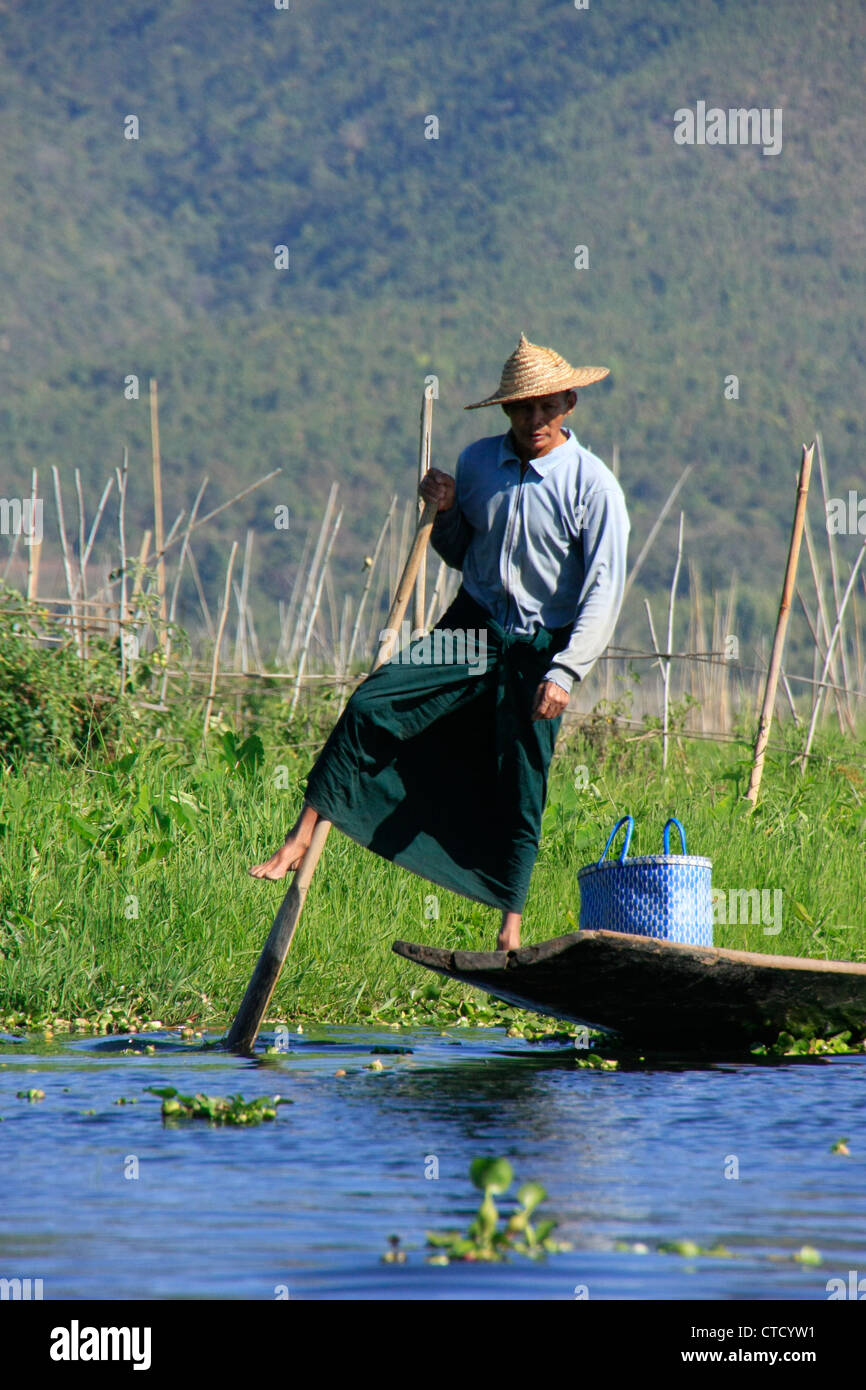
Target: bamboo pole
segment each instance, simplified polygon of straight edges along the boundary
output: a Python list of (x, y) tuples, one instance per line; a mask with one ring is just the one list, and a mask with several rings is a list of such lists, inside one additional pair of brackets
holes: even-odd
[[(27, 577), (27, 597), (29, 602), (36, 602), (38, 595), (38, 581), (41, 555), (42, 539), (37, 540), (31, 535), (31, 542), (28, 548)], [(32, 471), (31, 502), (31, 512), (30, 519), (32, 532), (38, 499), (38, 470), (34, 467)]]
[(425, 552), (438, 508), (434, 502), (426, 502), (419, 525), (391, 606), (385, 628), (385, 634), (372, 667), (372, 671), (391, 659), (401, 623), (412, 593), (419, 564)]
[(339, 484), (335, 481), (331, 486), (309, 572), (303, 592), (294, 630), (287, 654), (287, 661), (291, 662), (297, 651), (301, 636), (305, 632), (309, 609), (316, 587), (322, 557), (329, 533)]
[(339, 668), (341, 676), (345, 676), (349, 641), (352, 622), (353, 597), (349, 593), (345, 593), (344, 598), (340, 624), (339, 639)]
[[(231, 498), (213, 509), (198, 521), (193, 529), (198, 530), (218, 515), (262, 486), (280, 473), (282, 468), (278, 467), (240, 491)], [(172, 542), (170, 538), (165, 544), (165, 552), (171, 547)]]
[[(816, 432), (816, 451), (824, 505), (825, 524), (824, 528), (827, 539), (835, 611), (838, 619), (839, 607), (839, 581), (836, 544), (836, 536), (826, 524), (829, 500), (829, 486), (821, 434)], [(844, 633), (840, 630), (838, 648), (841, 667), (841, 683), (847, 690), (850, 685)], [(851, 734), (855, 732), (851, 713), (850, 702), (846, 696), (845, 711)]]
[(795, 588), (796, 574), (803, 531), (814, 448), (814, 442), (810, 447), (803, 444), (795, 510), (785, 576), (757, 734), (749, 786), (745, 798), (755, 809), (763, 773), (764, 758), (769, 738), (792, 596)]
[(642, 567), (662, 524), (676, 497), (694, 466), (689, 463), (672, 489), (659, 514), (626, 580), (623, 596), (623, 602)]
[(649, 601), (646, 597), (644, 600), (645, 610), (647, 615), (653, 649), (658, 659), (654, 664), (658, 664), (661, 673), (663, 670), (663, 663), (661, 658), (661, 654), (656, 635), (652, 613)]
[[(728, 674), (724, 661), (720, 666), (712, 665), (709, 674), (709, 686), (710, 726), (727, 728), (728, 724), (723, 709), (726, 701)], [(711, 646), (713, 651), (723, 651), (726, 647), (725, 639), (727, 631), (722, 613), (722, 595), (720, 591), (713, 591), (713, 612), (711, 628)], [(702, 729), (706, 731), (706, 723), (702, 723)]]
[(765, 648), (765, 637), (763, 632), (760, 637), (760, 649), (754, 649), (758, 665), (756, 668), (755, 689), (753, 717), (756, 724), (759, 719), (762, 706), (762, 699), (760, 673), (769, 669), (769, 664), (764, 654)]
[(160, 601), (159, 608), (160, 619), (164, 624), (167, 618), (164, 549), (162, 485), (158, 406), (158, 388), (156, 378), (151, 378), (149, 383), (150, 399), (150, 416), (152, 443), (152, 459), (154, 518), (154, 537), (157, 555), (157, 587)]
[(394, 494), (384, 521), (379, 533), (371, 560), (367, 570), (367, 575), (353, 626), (346, 663), (347, 673), (351, 668), (365, 606), (371, 587), (385, 539), (398, 499), (397, 494)]
[(857, 672), (856, 679), (858, 688), (863, 684), (865, 674), (861, 636), (860, 620), (857, 605), (856, 593), (852, 592), (851, 598), (852, 622), (855, 644), (855, 657), (857, 665)]
[[(823, 580), (819, 569), (812, 536), (808, 513), (804, 522), (804, 538), (816, 593), (817, 603), (818, 623), (825, 643), (829, 641), (830, 627), (827, 617)], [(850, 710), (844, 712), (840, 696), (836, 693), (836, 703), (840, 732), (846, 732), (844, 727), (846, 715), (850, 726)], [(817, 650), (819, 665), (824, 655), (814, 627), (809, 623)], [(839, 677), (834, 656), (830, 674), (833, 682), (839, 682)], [(817, 678), (817, 665), (813, 674)], [(835, 606), (838, 612), (838, 599)]]
[(59, 476), (56, 466), (52, 466), (52, 470), (58, 515), (58, 522), (67, 592), (70, 602), (70, 620), (79, 658), (82, 654), (81, 639), (76, 616), (76, 609), (74, 601), (74, 589), (70, 556), (66, 532)]
[(184, 565), (187, 557), (190, 553), (190, 538), (195, 525), (197, 513), (205, 490), (210, 480), (206, 475), (200, 486), (194, 501), (187, 526), (184, 532), (182, 546), (174, 582), (169, 609), (169, 622), (173, 624), (176, 620), (176, 614), (179, 591)]
[(134, 605), (142, 589), (147, 558), (152, 537), (152, 531), (148, 529), (144, 533), (136, 565), (136, 573), (133, 586), (132, 605)]
[(395, 590), (401, 573), (400, 568), (402, 558), (407, 552), (409, 545), (409, 538), (414, 519), (417, 526), (417, 515), (415, 511), (414, 503), (411, 499), (406, 502), (403, 513), (399, 544), (396, 559)]
[(81, 565), (81, 580), (82, 596), (87, 599), (86, 582), (86, 569), (92, 552), (95, 539), (104, 511), (107, 501), (114, 484), (114, 478), (110, 476), (103, 490), (84, 549)]
[(298, 700), (311, 637), (318, 611), (324, 584), (324, 579), (332, 548), (341, 524), (343, 513), (342, 508), (337, 517), (332, 532), (328, 540), (321, 565), (319, 578), (313, 598), (299, 658), (295, 684), (293, 689), (288, 718), (292, 720)]
[(168, 615), (169, 628), (166, 634), (165, 663), (159, 701), (160, 705), (164, 705), (167, 691), (169, 663), (172, 647), (172, 635), (171, 626), (175, 623), (180, 584), (186, 557), (189, 551), (189, 539), (201, 501), (209, 480), (206, 475), (200, 486), (193, 505), (185, 532), (172, 591)]
[(246, 533), (243, 565), (239, 592), (236, 596), (238, 611), (238, 620), (235, 647), (234, 666), (245, 672), (249, 669), (249, 646), (247, 628), (247, 611), (248, 593), (254, 532), (252, 528), (248, 528)]
[(245, 610), (242, 589), (234, 579), (232, 587), (237, 613), (237, 622), (234, 653), (234, 669), (242, 674), (247, 674), (249, 669), (246, 655), (244, 651), (241, 636), (245, 620)]
[(429, 632), (433, 625), (437, 611), (441, 603), (442, 594), (447, 576), (448, 568), (444, 560), (440, 560), (439, 568), (424, 625), (425, 632)]
[[(697, 601), (695, 591), (695, 579), (693, 562), (690, 557), (688, 563), (689, 604), (688, 615), (687, 651), (693, 652), (703, 649), (703, 644), (697, 644)], [(688, 684), (688, 694), (700, 704), (702, 671), (698, 662), (690, 662), (684, 672), (683, 695)], [(612, 666), (613, 662), (607, 662), (607, 666)]]
[[(826, 655), (826, 649), (819, 633), (817, 623), (813, 620), (799, 586), (796, 587), (796, 596), (799, 602), (813, 641), (813, 650), (817, 657), (819, 667)], [(835, 669), (835, 664), (831, 659), (830, 674), (832, 684), (825, 687), (833, 690), (836, 701), (840, 730), (844, 733), (844, 721), (846, 714), (845, 708), (840, 699), (840, 688), (835, 682), (839, 681)], [(823, 689), (818, 687), (818, 676), (816, 668), (813, 678), (817, 693), (815, 698), (823, 698)], [(852, 718), (850, 731), (853, 736), (857, 733)], [(826, 638), (829, 642), (829, 632), (825, 627)]]
[(780, 673), (781, 677), (792, 716), (793, 721), (796, 728), (800, 728), (800, 720), (796, 708), (787, 675), (783, 667), (780, 667)]
[(332, 575), (330, 569), (326, 569), (324, 579), (324, 590), (327, 601), (330, 626), (330, 641), (327, 652), (331, 659), (332, 663), (336, 660), (336, 655), (339, 638), (338, 634), (337, 605)]
[[(83, 600), (87, 600), (86, 582), (83, 570), (83, 564), (85, 548), (85, 533), (86, 529), (85, 520), (85, 511), (80, 470), (77, 466), (74, 471), (74, 476), (78, 507), (79, 535), (78, 562), (78, 579), (76, 583), (76, 596), (80, 590)], [(86, 628), (85, 630), (85, 656), (86, 654)]]
[[(673, 629), (675, 598), (682, 558), (684, 515), (681, 511), (679, 524), (676, 560), (671, 586), (669, 600), (667, 639), (667, 653), (673, 652)], [(671, 659), (669, 655), (664, 667), (664, 687), (663, 752), (662, 767), (664, 772), (667, 764), (669, 729), (670, 677), (672, 666)]]
[(251, 606), (247, 605), (246, 612), (246, 622), (248, 630), (249, 640), (251, 650), (257, 669), (256, 674), (264, 674), (264, 670), (252, 612)]
[(732, 657), (728, 654), (723, 631), (725, 626), (721, 609), (721, 591), (713, 591), (713, 614), (710, 637), (711, 651), (720, 654), (720, 659), (714, 656), (710, 661), (708, 675), (708, 708), (709, 716), (708, 727), (728, 727), (724, 711), (727, 705), (729, 676)]
[(395, 592), (397, 579), (399, 560), (399, 539), (397, 533), (396, 515), (395, 520), (389, 532), (388, 562), (387, 575), (387, 595), (386, 602), (390, 607), (390, 596)]
[(390, 557), (395, 544), (396, 522), (396, 504), (387, 529), (388, 553), (383, 553), (378, 569), (378, 576), (374, 580), (370, 595), (370, 619), (364, 647), (365, 665), (369, 657), (376, 652), (378, 644), (377, 634), (381, 627), (381, 611), (384, 600), (386, 610), (390, 605), (390, 594), (392, 590), (390, 575)]
[[(857, 574), (866, 551), (866, 541), (864, 541), (852, 568), (848, 583), (839, 606), (837, 619), (832, 632), (821, 675), (822, 684), (826, 679), (834, 648), (840, 634), (847, 604), (855, 584)], [(822, 694), (819, 690), (814, 704), (805, 746), (800, 762), (801, 774), (805, 771), (817, 722)]]
[(220, 650), (227, 619), (231, 596), (231, 584), (232, 572), (238, 547), (238, 543), (234, 540), (228, 564), (223, 600), (214, 647), (210, 685), (205, 708), (202, 743), (206, 744), (216, 687), (220, 656)]
[(207, 635), (212, 642), (215, 638), (215, 629), (207, 602), (194, 553), (190, 545), (188, 549), (188, 558), (190, 570), (196, 589), (203, 618), (204, 618)]
[[(161, 643), (166, 625), (156, 617), (156, 622), (161, 630), (157, 633), (157, 629), (148, 612), (146, 621), (142, 629), (142, 643), (149, 629), (153, 631), (157, 647)], [(179, 531), (186, 513), (183, 509), (177, 516), (165, 541), (166, 550)], [(142, 572), (142, 588), (144, 598), (149, 598), (153, 591), (153, 581), (148, 579), (146, 588), (144, 588), (144, 576)], [(145, 616), (140, 606), (138, 612), (135, 616)], [(154, 559), (158, 558), (154, 555)]]
[[(431, 465), (432, 449), (432, 426), (433, 404), (432, 386), (427, 386), (424, 392), (420, 414), (420, 425), (418, 479), (420, 485)], [(414, 600), (414, 627), (416, 631), (423, 631), (426, 613), (426, 552), (422, 556), (416, 581)], [(423, 498), (419, 495), (417, 507), (419, 518), (423, 510)]]
[(123, 468), (116, 470), (119, 496), (118, 513), (118, 523), (120, 554), (120, 574), (121, 592), (119, 622), (119, 639), (121, 663), (121, 695), (126, 689), (129, 639), (126, 628), (128, 618), (127, 607), (127, 566), (125, 520), (125, 510), (128, 475), (128, 450), (125, 445), (123, 453)]
[[(85, 511), (80, 472), (76, 467), (75, 476), (79, 513), (79, 575), (76, 585), (76, 595), (80, 592), (82, 599), (86, 605), (88, 599), (87, 582), (87, 567), (107, 500), (114, 483), (113, 477), (109, 476), (104, 488), (89, 534), (86, 540)], [(84, 658), (88, 656), (87, 641), (89, 625), (85, 614), (82, 625)]]
[[(723, 720), (721, 727), (729, 730), (731, 705), (730, 678), (731, 665), (727, 662), (722, 674), (721, 687), (720, 714)], [(737, 580), (735, 572), (731, 577), (724, 621), (724, 630), (720, 635), (725, 641), (729, 635), (733, 635), (733, 631), (736, 608), (736, 596)]]
[(311, 529), (307, 528), (300, 562), (292, 589), (291, 595), (280, 626), (280, 635), (275, 656), (274, 664), (279, 667), (283, 661), (288, 661), (288, 648), (292, 623), (295, 617), (300, 599), (303, 578), (311, 544)]
[[(294, 935), (305, 901), (308, 888), (331, 827), (331, 822), (321, 819), (316, 824), (310, 845), (281, 904), (242, 1001), (226, 1040), (226, 1046), (235, 1052), (248, 1053), (252, 1050)], [(437, 509), (436, 502), (426, 502), (388, 620), (388, 629), (397, 629), (401, 623), (412, 592), (419, 564), (429, 540)], [(385, 661), (386, 638), (381, 645), (372, 668), (373, 672)]]
[(663, 735), (662, 766), (665, 770), (667, 758), (667, 723), (668, 719), (667, 706), (667, 682), (671, 661), (669, 648), (666, 660), (662, 658), (657, 639), (651, 609), (647, 598), (644, 602), (648, 620), (653, 647), (658, 659), (656, 663), (659, 667), (662, 678), (663, 712)]
[[(690, 607), (690, 625), (694, 639), (688, 643), (691, 651), (706, 651), (706, 634), (703, 598), (699, 569), (696, 563), (689, 558), (689, 585), (692, 597), (692, 603)], [(705, 709), (711, 698), (711, 690), (713, 667), (699, 662), (691, 664), (690, 675), (690, 693), (698, 700), (702, 731), (706, 726)]]
[[(239, 492), (197, 521), (196, 526), (192, 529), (197, 531), (216, 516), (260, 487), (280, 473), (282, 469), (278, 467)], [(158, 548), (153, 557), (149, 556), (149, 547), (152, 534), (149, 530), (146, 534), (148, 539), (148, 549), (144, 551), (140, 557), (140, 564), (144, 563), (150, 558), (161, 559), (182, 536), (174, 535), (177, 523), (165, 541), (161, 551)]]

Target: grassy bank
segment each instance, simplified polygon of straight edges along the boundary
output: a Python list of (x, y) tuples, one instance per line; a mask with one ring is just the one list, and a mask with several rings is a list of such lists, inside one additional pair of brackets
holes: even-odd
[[(269, 742), (263, 720), (261, 734), (240, 747), (219, 728), (203, 752), (194, 732), (170, 742), (124, 743), (68, 765), (27, 763), (2, 771), (0, 786), (0, 1016), (14, 1019), (140, 1017), (217, 1026), (235, 1012), (285, 885), (265, 885), (248, 878), (246, 867), (272, 850), (294, 815), (319, 736), (310, 728), (287, 743), (284, 729)], [(866, 959), (866, 743), (843, 742), (829, 732), (805, 778), (780, 751), (767, 764), (759, 809), (748, 818), (741, 798), (748, 779), (749, 747), (684, 741), (663, 779), (657, 743), (581, 736), (562, 741), (555, 760), (543, 842), (525, 915), (525, 943), (574, 930), (579, 910), (576, 871), (599, 855), (615, 819), (630, 811), (638, 821), (631, 854), (660, 851), (663, 821), (673, 813), (686, 823), (690, 850), (714, 859), (713, 884), (721, 888), (782, 890), (782, 930), (768, 935), (760, 923), (717, 925), (718, 945), (824, 958)], [(441, 987), (390, 952), (395, 937), (487, 950), (494, 946), (498, 915), (396, 868), (334, 833), (311, 889), (305, 915), (270, 1010), (274, 1019), (344, 1021), (452, 1018), (462, 999), (482, 1000), (454, 984)]]

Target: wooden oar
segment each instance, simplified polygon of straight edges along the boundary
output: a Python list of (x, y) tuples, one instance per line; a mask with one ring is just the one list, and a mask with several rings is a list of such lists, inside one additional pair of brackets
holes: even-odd
[[(331, 827), (331, 822), (319, 819), (314, 830), (310, 846), (294, 876), (277, 914), (225, 1043), (229, 1050), (246, 1053), (251, 1052), (290, 947), (303, 907), (309, 885)], [(430, 536), (438, 507), (436, 501), (426, 501), (414, 540), (388, 616), (385, 634), (370, 673), (390, 658)]]

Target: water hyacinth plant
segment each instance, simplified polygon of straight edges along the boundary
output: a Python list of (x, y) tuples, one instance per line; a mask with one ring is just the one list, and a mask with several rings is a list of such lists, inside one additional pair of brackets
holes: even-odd
[(511, 1165), (506, 1158), (476, 1158), (470, 1166), (470, 1176), (473, 1183), (483, 1194), (481, 1205), (465, 1236), (457, 1231), (427, 1233), (427, 1244), (438, 1252), (428, 1257), (428, 1263), (445, 1265), (453, 1261), (502, 1261), (511, 1251), (535, 1258), (570, 1249), (567, 1243), (554, 1241), (551, 1234), (557, 1223), (552, 1220), (545, 1220), (533, 1226), (530, 1219), (547, 1194), (543, 1186), (534, 1182), (525, 1182), (517, 1191), (518, 1209), (510, 1215), (503, 1229), (499, 1229), (500, 1215), (494, 1197), (505, 1195), (515, 1178)]
[(840, 1055), (866, 1051), (866, 1040), (852, 1042), (852, 1034), (850, 1030), (825, 1038), (814, 1036), (803, 1036), (795, 1039), (790, 1032), (781, 1032), (775, 1044), (770, 1045), (756, 1044), (750, 1049), (753, 1055), (797, 1056), (832, 1055)]
[(278, 1106), (293, 1103), (288, 1099), (278, 1095), (273, 1097), (261, 1097), (248, 1102), (239, 1094), (227, 1097), (211, 1097), (199, 1092), (193, 1096), (182, 1096), (174, 1087), (158, 1088), (148, 1087), (148, 1091), (162, 1098), (162, 1115), (165, 1120), (172, 1121), (189, 1118), (206, 1120), (213, 1124), (249, 1127), (276, 1118)]

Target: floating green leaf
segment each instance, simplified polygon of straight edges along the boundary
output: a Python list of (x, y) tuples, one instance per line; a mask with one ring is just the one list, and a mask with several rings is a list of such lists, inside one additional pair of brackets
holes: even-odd
[(548, 1194), (542, 1185), (532, 1181), (522, 1184), (516, 1197), (521, 1206), (509, 1216), (504, 1229), (499, 1229), (499, 1213), (494, 1202), (494, 1194), (503, 1195), (515, 1180), (511, 1165), (506, 1158), (478, 1158), (470, 1165), (470, 1176), (473, 1183), (484, 1195), (478, 1212), (465, 1236), (456, 1231), (427, 1233), (427, 1245), (443, 1253), (428, 1256), (428, 1264), (447, 1264), (452, 1260), (471, 1261), (498, 1261), (506, 1258), (509, 1252), (524, 1254), (534, 1258), (569, 1248), (566, 1244), (554, 1241), (551, 1235), (556, 1223), (551, 1220), (541, 1222), (534, 1230), (529, 1218)]
[(473, 1161), (470, 1168), (470, 1174), (473, 1184), (478, 1188), (484, 1191), (499, 1194), (506, 1192), (513, 1182), (513, 1171), (507, 1159), (486, 1159), (480, 1158)]

